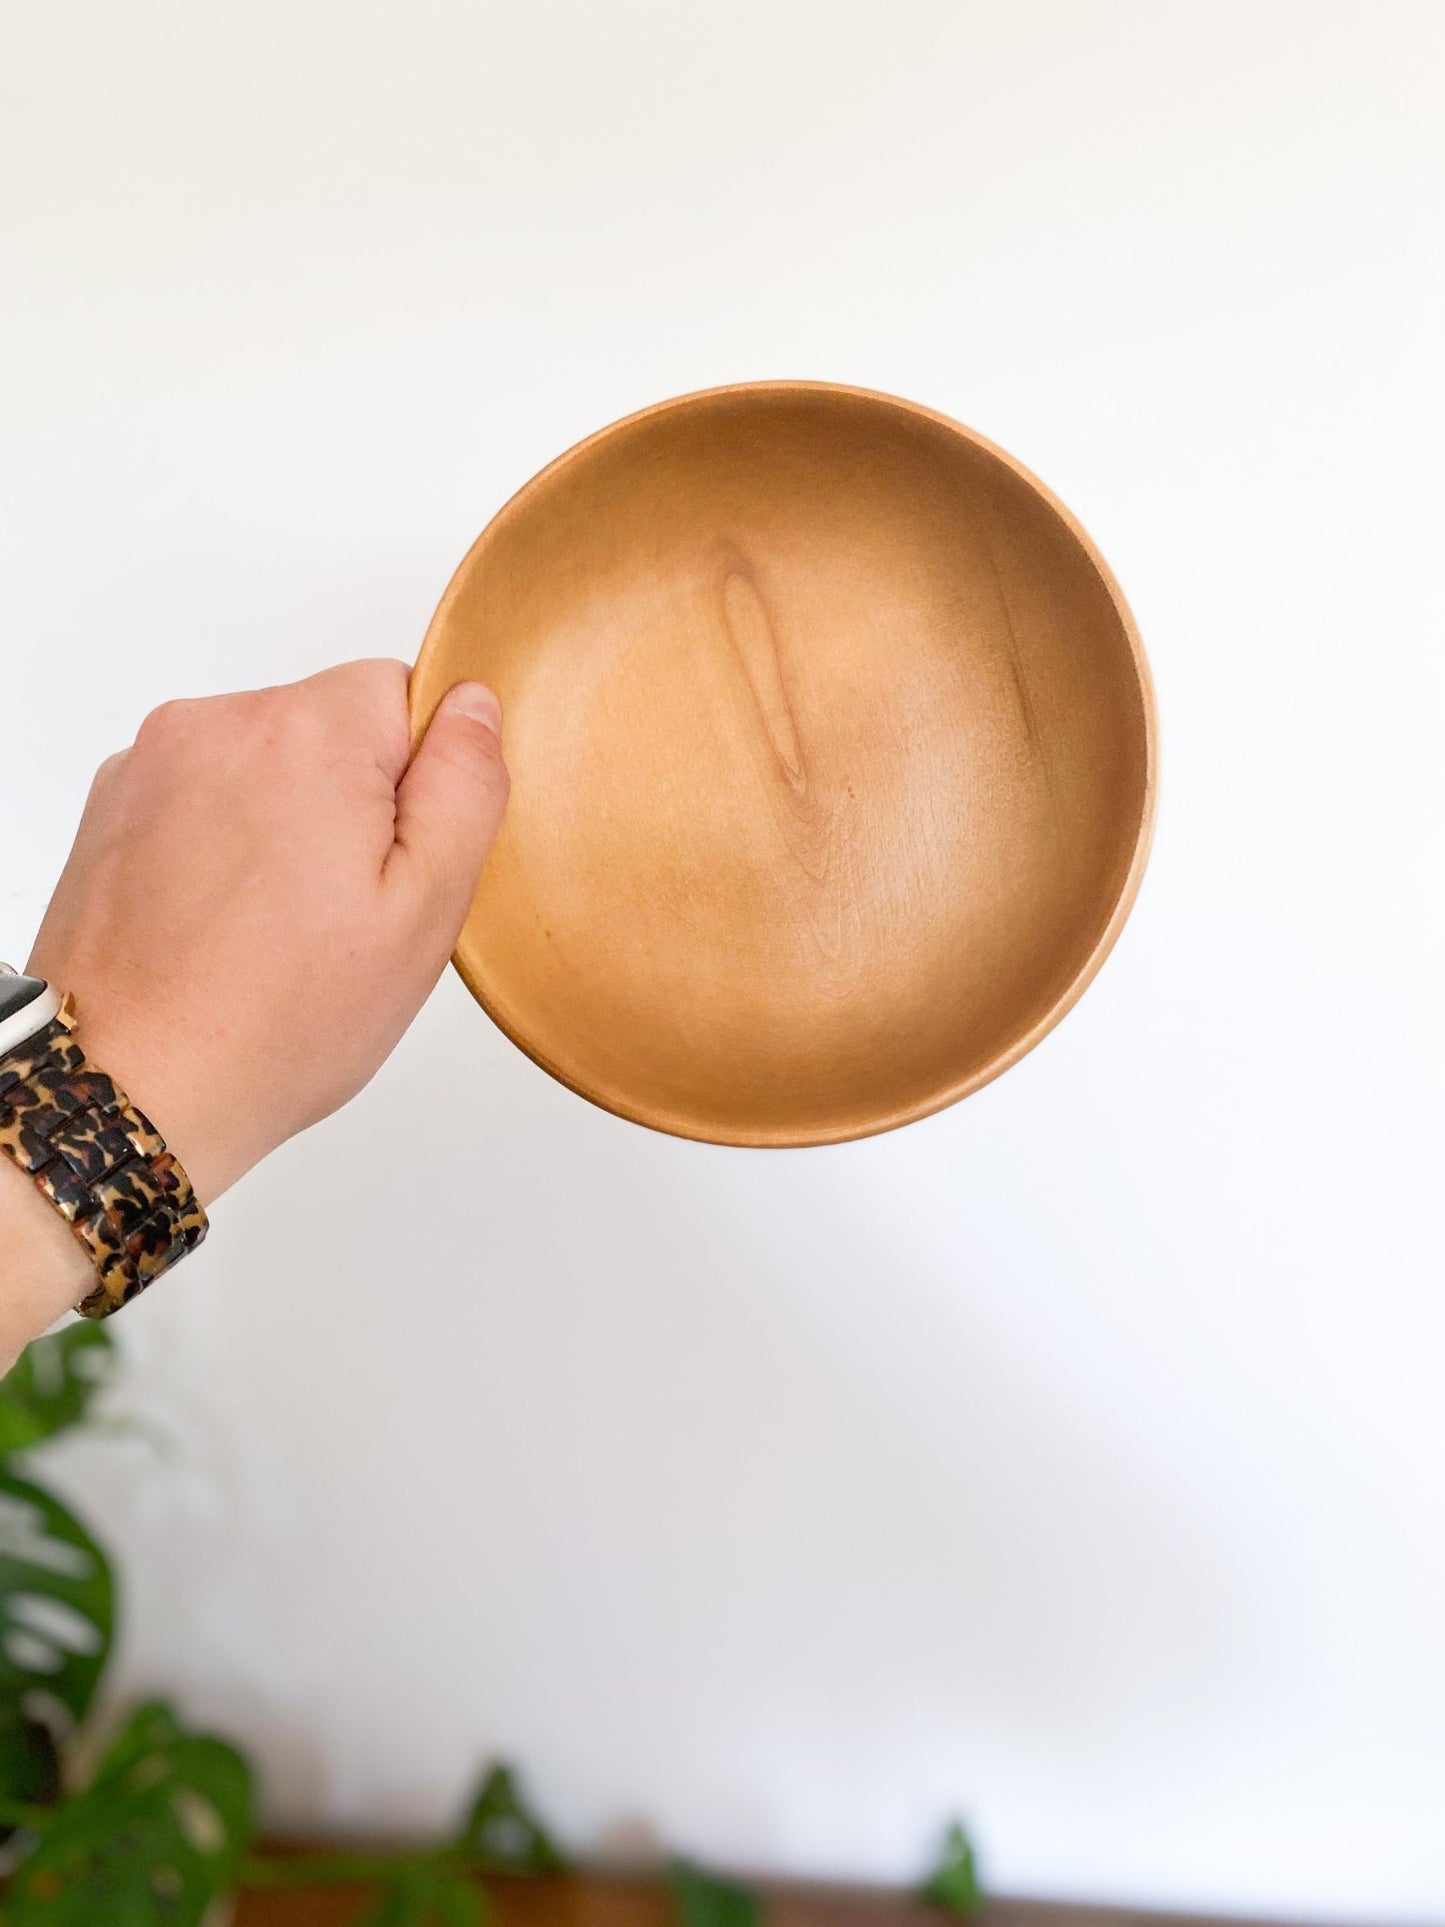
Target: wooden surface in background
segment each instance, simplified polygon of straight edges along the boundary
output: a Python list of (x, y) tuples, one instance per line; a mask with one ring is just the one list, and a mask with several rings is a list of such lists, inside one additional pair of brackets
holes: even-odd
[[(567, 1876), (486, 1883), (493, 1900), (492, 1927), (672, 1927), (676, 1917), (666, 1890), (658, 1881)], [(766, 1927), (944, 1927), (950, 1916), (895, 1891), (759, 1883), (766, 1900)], [(357, 1927), (371, 1896), (361, 1888), (326, 1891), (311, 1889), (247, 1894), (238, 1910), (234, 1927)], [(990, 1901), (976, 1918), (977, 1927), (1207, 1927), (1200, 1917), (1020, 1900)], [(1246, 1923), (1231, 1920), (1226, 1927), (1247, 1927)]]

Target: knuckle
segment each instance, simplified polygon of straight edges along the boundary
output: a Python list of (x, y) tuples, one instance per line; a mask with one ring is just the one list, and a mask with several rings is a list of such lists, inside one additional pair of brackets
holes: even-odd
[(235, 720), (239, 731), (251, 746), (263, 753), (308, 752), (325, 729), (325, 711), (312, 700), (304, 685), (276, 685), (236, 697)]
[[(282, 697), (294, 706), (294, 716), (305, 719), (294, 726), (314, 739), (335, 740), (360, 754), (363, 750), (375, 756), (396, 778), (406, 766), (411, 742), (407, 710), (408, 666), (395, 658), (368, 658), (340, 664), (269, 693)], [(280, 726), (289, 731), (292, 722)]]
[(247, 692), (234, 698), (234, 715), (244, 724), (251, 727), (282, 727), (290, 720), (305, 713), (309, 706), (305, 695), (298, 685), (274, 685)]
[(310, 680), (309, 687), (319, 696), (324, 696), (334, 702), (339, 696), (353, 707), (358, 703), (382, 711), (405, 707), (409, 671), (406, 663), (390, 658), (366, 658), (343, 664)]
[(159, 744), (169, 744), (186, 731), (195, 703), (188, 699), (171, 699), (158, 705), (145, 716), (136, 735), (136, 746), (144, 748)]
[(212, 697), (173, 699), (161, 704), (143, 719), (133, 747), (144, 764), (156, 759), (212, 757), (220, 750), (243, 755), (265, 752), (287, 741), (297, 726), (299, 705), (289, 700), (286, 689), (259, 689)]
[(114, 753), (103, 760), (94, 772), (87, 797), (87, 808), (103, 807), (112, 796), (129, 762), (130, 750), (123, 750)]
[(388, 697), (405, 696), (411, 670), (406, 663), (397, 658), (368, 658), (357, 662), (352, 666), (368, 687), (373, 687), (381, 694)]

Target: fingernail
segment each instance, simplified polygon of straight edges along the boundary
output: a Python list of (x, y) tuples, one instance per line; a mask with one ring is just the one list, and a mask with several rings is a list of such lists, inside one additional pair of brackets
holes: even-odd
[(457, 714), (465, 716), (482, 724), (500, 739), (501, 731), (501, 706), (495, 694), (484, 684), (472, 680), (455, 684), (445, 696), (442, 706)]

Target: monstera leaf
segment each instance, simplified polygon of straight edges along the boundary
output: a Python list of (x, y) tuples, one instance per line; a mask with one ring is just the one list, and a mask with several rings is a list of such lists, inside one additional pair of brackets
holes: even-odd
[(566, 1863), (564, 1856), (519, 1795), (511, 1771), (502, 1765), (490, 1770), (477, 1796), (457, 1846), (481, 1870), (494, 1873), (533, 1875), (564, 1870)]
[(252, 1790), (249, 1769), (233, 1748), (214, 1737), (184, 1732), (164, 1703), (139, 1707), (112, 1742), (90, 1787), (63, 1807), (12, 1879), (5, 1927), (184, 1927), (199, 1927), (211, 1906), (229, 1889), (252, 1830)]
[(0, 1795), (11, 1802), (46, 1803), (58, 1792), (57, 1741), (64, 1740), (85, 1715), (106, 1662), (113, 1634), (113, 1584), (107, 1560), (84, 1527), (58, 1500), (8, 1471), (0, 1471)]
[(418, 1870), (403, 1876), (375, 1909), (365, 1917), (360, 1927), (480, 1927), (485, 1917), (482, 1896), (474, 1883), (443, 1868)]
[(669, 1881), (675, 1905), (675, 1916), (679, 1927), (757, 1927), (763, 1916), (759, 1899), (747, 1890), (705, 1873), (686, 1862), (677, 1861), (670, 1868)]
[(983, 1895), (977, 1869), (976, 1856), (971, 1842), (962, 1824), (954, 1823), (949, 1829), (938, 1865), (919, 1893), (923, 1900), (953, 1914), (965, 1916), (975, 1914), (982, 1904)]
[(33, 1342), (0, 1383), (0, 1463), (39, 1444), (61, 1431), (79, 1423), (86, 1417), (90, 1401), (103, 1386), (114, 1364), (114, 1342), (102, 1324), (81, 1320)]

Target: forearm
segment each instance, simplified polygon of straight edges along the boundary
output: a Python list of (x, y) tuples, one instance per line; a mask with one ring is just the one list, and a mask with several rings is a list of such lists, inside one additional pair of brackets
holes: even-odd
[(7, 1159), (0, 1156), (0, 1371), (8, 1370), (21, 1350), (80, 1300), (93, 1283), (93, 1270), (86, 1254), (61, 1217), (24, 1174)]

